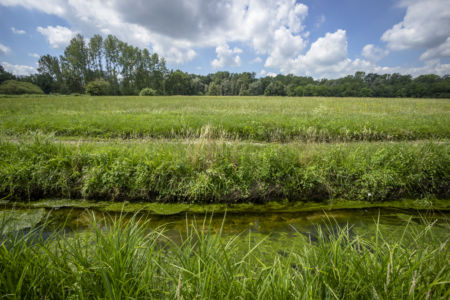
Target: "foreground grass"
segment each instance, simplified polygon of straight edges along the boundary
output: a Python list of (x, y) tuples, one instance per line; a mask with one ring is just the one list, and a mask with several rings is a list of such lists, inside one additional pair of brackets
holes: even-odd
[(89, 97), (47, 96), (49, 97), (6, 97), (0, 99), (0, 131), (4, 134), (15, 136), (37, 131), (61, 136), (111, 138), (147, 138), (186, 139), (204, 137), (214, 139), (245, 140), (275, 142), (306, 141), (313, 142), (317, 141), (326, 142), (438, 139), (450, 139), (450, 101), (446, 99), (381, 99), (359, 98), (317, 98), (312, 97), (300, 98), (274, 97), (191, 97), (183, 96), (161, 97)]
[[(187, 226), (187, 233), (175, 241), (166, 237), (162, 229), (149, 230), (145, 223), (134, 218), (130, 222), (120, 218), (111, 223), (98, 222), (89, 232), (66, 234), (62, 231), (44, 239), (45, 227), (36, 227), (27, 232), (0, 235), (0, 297), (15, 299), (88, 299), (92, 298), (125, 299), (173, 298), (180, 299), (409, 299), (448, 299), (450, 279), (448, 240), (437, 238), (433, 233), (433, 225), (429, 224), (419, 231), (407, 224), (398, 238), (389, 238), (392, 233), (383, 231), (377, 224), (373, 233), (357, 235), (352, 234), (350, 228), (346, 227), (336, 230), (319, 230), (314, 242), (300, 234), (289, 238), (289, 242), (275, 248), (264, 239), (247, 236), (223, 236), (221, 232), (213, 233), (206, 227)], [(1, 220), (0, 231), (7, 224), (8, 220)]]
[(450, 158), (448, 142), (419, 142), (327, 144), (295, 144), (289, 145), (265, 144), (261, 145), (200, 141), (193, 144), (185, 143), (144, 143), (140, 144), (118, 143), (92, 143), (68, 144), (55, 142), (52, 138), (37, 136), (30, 141), (0, 142), (0, 197), (15, 200), (50, 198), (83, 198), (90, 199), (204, 203), (265, 202), (269, 200), (284, 199), (299, 201), (321, 201), (336, 198), (376, 202), (407, 198), (412, 199), (429, 197), (449, 199)]

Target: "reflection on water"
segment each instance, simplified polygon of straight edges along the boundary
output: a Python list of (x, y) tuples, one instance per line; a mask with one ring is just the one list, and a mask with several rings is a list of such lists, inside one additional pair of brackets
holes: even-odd
[[(167, 216), (153, 215), (146, 213), (138, 213), (139, 220), (148, 222), (149, 229), (164, 227), (166, 236), (176, 238), (185, 233), (189, 225), (195, 223), (200, 230), (208, 230), (216, 234), (220, 229), (225, 236), (240, 234), (244, 236), (250, 235), (264, 237), (274, 242), (279, 241), (288, 241), (290, 237), (301, 235), (314, 242), (317, 238), (319, 229), (330, 234), (337, 233), (338, 229), (348, 225), (350, 235), (364, 235), (375, 231), (376, 223), (390, 235), (385, 238), (395, 238), (401, 236), (406, 224), (409, 223), (408, 230), (421, 229), (425, 228), (429, 223), (434, 222), (433, 231), (439, 236), (446, 237), (450, 231), (449, 218), (449, 212), (432, 211), (418, 212), (413, 210), (397, 209), (346, 209), (348, 210), (323, 211), (288, 213), (243, 213), (193, 214), (185, 213)], [(48, 222), (45, 234), (54, 230), (60, 230), (63, 226), (66, 231), (83, 231), (92, 227), (94, 223), (98, 224), (111, 222), (121, 216), (125, 219), (129, 219), (135, 214), (129, 213), (105, 213), (90, 209), (77, 209), (61, 208), (59, 209), (48, 209), (4, 210), (0, 211), (0, 218), (10, 218), (9, 227), (3, 228), (3, 231), (22, 231), (44, 221)]]

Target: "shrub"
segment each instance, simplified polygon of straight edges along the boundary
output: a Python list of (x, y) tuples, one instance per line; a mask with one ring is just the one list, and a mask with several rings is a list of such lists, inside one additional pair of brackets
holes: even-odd
[(96, 96), (105, 95), (107, 94), (110, 87), (110, 83), (102, 79), (98, 79), (88, 83), (86, 87), (86, 92), (91, 95)]
[(157, 91), (151, 88), (144, 88), (140, 91), (139, 96), (153, 96), (157, 95)]
[(14, 80), (7, 80), (0, 84), (0, 94), (44, 94), (44, 93), (40, 87), (36, 85), (29, 82), (22, 82)]

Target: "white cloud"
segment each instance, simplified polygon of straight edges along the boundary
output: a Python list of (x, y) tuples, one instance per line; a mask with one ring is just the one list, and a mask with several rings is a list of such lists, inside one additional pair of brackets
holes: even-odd
[(276, 73), (272, 72), (267, 72), (266, 70), (262, 69), (259, 73), (260, 76), (263, 77), (267, 76), (270, 77), (276, 77), (277, 75)]
[(388, 55), (389, 51), (388, 50), (384, 50), (372, 44), (368, 44), (364, 46), (361, 55), (370, 61), (375, 62), (377, 62), (378, 61), (387, 55)]
[(10, 52), (10, 48), (0, 43), (0, 55), (5, 55)]
[[(0, 4), (8, 6), (15, 6), (19, 5), (28, 9), (34, 9), (59, 16), (68, 22), (73, 29), (86, 35), (90, 35), (100, 32), (104, 34), (112, 33), (121, 39), (138, 46), (151, 47), (155, 51), (167, 58), (168, 62), (178, 64), (191, 60), (195, 55), (195, 48), (212, 47), (217, 47), (229, 42), (242, 42), (253, 47), (256, 52), (262, 54), (267, 54), (272, 57), (274, 61), (288, 59), (293, 53), (291, 43), (296, 46), (305, 44), (301, 36), (305, 37), (309, 34), (303, 31), (304, 27), (302, 23), (308, 12), (308, 7), (293, 0), (219, 0), (215, 1), (205, 0), (174, 0), (170, 1), (160, 0), (149, 1), (135, 0), (126, 1), (116, 0), (103, 1), (99, 0), (84, 1), (80, 0), (49, 0), (43, 2), (39, 0), (0, 0)], [(55, 38), (51, 44), (54, 48), (65, 43)], [(284, 44), (278, 46), (280, 39)]]
[(35, 73), (36, 73), (36, 69), (34, 67), (23, 65), (18, 65), (7, 63), (9, 62), (2, 61), (2, 64), (6, 71), (7, 71), (16, 75), (23, 76), (29, 75)]
[(47, 39), (50, 45), (54, 48), (58, 48), (66, 46), (74, 36), (75, 34), (73, 31), (66, 27), (57, 25), (59, 26), (54, 27), (52, 26), (47, 26), (46, 28), (40, 27), (42, 26), (37, 27), (37, 31), (44, 35)]
[[(448, 43), (450, 23), (449, 0), (402, 0), (400, 5), (407, 9), (404, 19), (383, 34), (382, 38), (387, 44), (387, 49), (392, 50), (419, 48), (425, 51), (421, 57), (424, 62), (423, 67), (398, 67), (397, 69), (378, 66), (374, 63), (388, 52), (369, 44), (365, 46), (362, 52), (363, 59), (352, 59), (348, 57), (346, 31), (342, 30), (331, 32), (318, 39), (307, 48), (309, 33), (304, 26), (304, 21), (308, 14), (308, 7), (293, 0), (155, 0), (150, 1), (138, 0), (89, 0), (0, 0), (0, 5), (13, 6), (21, 6), (57, 16), (66, 21), (71, 29), (60, 26), (39, 27), (41, 33), (45, 35), (52, 47), (63, 47), (73, 36), (76, 31), (88, 36), (98, 33), (116, 35), (119, 39), (140, 47), (147, 47), (166, 58), (169, 63), (179, 65), (191, 60), (197, 55), (196, 49), (214, 47), (218, 56), (210, 63), (216, 68), (241, 65), (240, 48), (230, 49), (229, 44), (250, 47), (258, 56), (251, 63), (261, 63), (264, 57), (265, 68), (270, 68), (274, 71), (319, 77), (334, 77), (350, 74), (356, 70), (363, 70), (367, 72), (386, 72), (393, 70), (419, 72), (444, 72), (446, 65), (441, 65), (437, 59), (448, 56)], [(314, 26), (319, 26), (326, 20), (325, 16), (319, 15)]]
[(261, 63), (262, 61), (261, 57), (257, 56), (259, 57), (257, 57), (250, 61), (251, 64)]
[(26, 34), (26, 31), (24, 30), (14, 28), (16, 27), (11, 27), (11, 31), (15, 34), (20, 35)]
[(445, 57), (450, 57), (450, 36), (445, 42), (438, 46), (434, 48), (429, 49), (422, 54), (420, 58), (422, 60), (427, 60)]
[(241, 60), (239, 56), (240, 55), (234, 55), (242, 52), (242, 50), (238, 48), (230, 49), (229, 45), (228, 44), (224, 44), (217, 47), (216, 46), (216, 50), (217, 58), (212, 61), (211, 64), (214, 68), (222, 68), (225, 66), (229, 66), (233, 67), (242, 65), (241, 64)]
[(28, 56), (36, 58), (40, 58), (40, 55), (36, 53), (28, 53)]
[(59, 16), (63, 16), (66, 12), (64, 1), (58, 0), (47, 0), (43, 1), (35, 0), (0, 0), (0, 4), (4, 6), (16, 6), (20, 5), (28, 9), (35, 9), (39, 10), (48, 14), (54, 14)]
[(346, 30), (339, 29), (334, 33), (326, 33), (325, 37), (318, 38), (318, 40), (314, 42), (309, 50), (303, 58), (303, 61), (308, 65), (326, 66), (331, 65), (346, 59), (347, 57), (347, 47)]
[(372, 72), (378, 67), (370, 61), (358, 59), (352, 60), (348, 57), (347, 49), (348, 44), (345, 30), (340, 29), (333, 33), (326, 33), (325, 36), (319, 38), (313, 43), (305, 55), (299, 55), (295, 58), (291, 59), (281, 66), (282, 73), (291, 73), (299, 75), (306, 75), (316, 77), (320, 77), (335, 78), (354, 73), (361, 70)]
[(276, 30), (273, 37), (273, 41), (274, 45), (271, 47), (268, 58), (267, 58), (265, 63), (265, 67), (277, 68), (281, 65), (285, 64), (288, 60), (292, 58), (299, 53), (305, 48), (306, 44), (304, 40), (298, 35), (294, 36), (286, 27), (281, 27)]
[(406, 7), (406, 13), (403, 19), (400, 23), (396, 24), (382, 35), (381, 39), (386, 42), (388, 47), (393, 50), (402, 50), (418, 48), (434, 48), (445, 42), (450, 35), (450, 4), (449, 0), (405, 0), (399, 3), (401, 7)]

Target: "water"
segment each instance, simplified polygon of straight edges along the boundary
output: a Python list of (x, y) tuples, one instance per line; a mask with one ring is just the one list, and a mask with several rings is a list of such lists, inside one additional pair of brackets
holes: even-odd
[[(449, 211), (421, 211), (404, 209), (372, 208), (370, 209), (343, 209), (327, 211), (319, 210), (307, 212), (285, 213), (276, 212), (240, 213), (188, 213), (184, 212), (172, 215), (157, 215), (144, 212), (137, 213), (137, 217), (142, 221), (146, 221), (150, 230), (156, 228), (164, 228), (166, 235), (172, 238), (177, 238), (184, 234), (189, 225), (195, 223), (199, 229), (215, 233), (221, 230), (224, 236), (237, 235), (246, 236), (250, 235), (264, 237), (270, 240), (279, 241), (280, 239), (288, 241), (290, 237), (302, 235), (313, 242), (317, 237), (319, 229), (332, 234), (348, 225), (350, 234), (370, 234), (375, 231), (376, 223), (389, 234), (386, 238), (395, 239), (401, 235), (407, 223), (409, 230), (421, 230), (431, 223), (435, 224), (431, 227), (435, 234), (445, 239), (450, 231), (449, 219), (450, 215)], [(35, 225), (47, 223), (45, 235), (64, 227), (66, 232), (73, 232), (89, 230), (95, 224), (108, 223), (118, 218), (131, 219), (135, 213), (124, 213), (112, 212), (106, 213), (93, 209), (68, 208), (36, 209), (17, 209), (3, 208), (0, 212), (0, 221), (3, 217), (10, 220), (2, 232), (24, 231)]]

